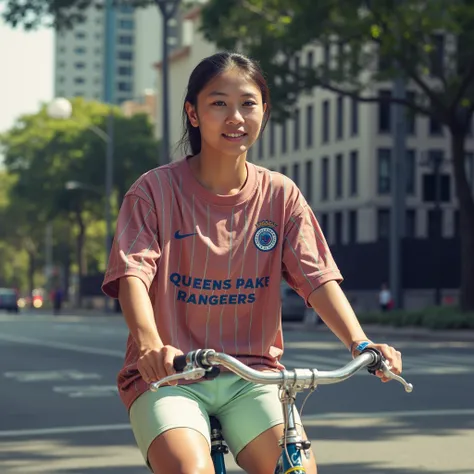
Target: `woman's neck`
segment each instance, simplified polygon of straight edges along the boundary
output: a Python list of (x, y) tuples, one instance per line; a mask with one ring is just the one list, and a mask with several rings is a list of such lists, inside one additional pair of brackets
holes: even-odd
[(217, 157), (203, 151), (189, 159), (189, 164), (192, 172), (196, 179), (206, 188), (215, 194), (224, 195), (232, 195), (237, 194), (244, 185), (247, 178), (246, 157), (245, 153), (236, 158), (232, 158), (227, 156), (221, 156)]

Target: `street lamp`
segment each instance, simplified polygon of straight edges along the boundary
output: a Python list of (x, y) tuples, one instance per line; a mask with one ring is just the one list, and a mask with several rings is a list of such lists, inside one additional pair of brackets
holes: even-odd
[(169, 35), (169, 20), (174, 17), (181, 2), (181, 0), (155, 0), (161, 12), (163, 21), (162, 36), (162, 93), (161, 97), (162, 105), (162, 158), (164, 164), (169, 161), (169, 138), (169, 63), (168, 59), (169, 51), (168, 45)]
[[(97, 126), (91, 125), (88, 128), (106, 143), (105, 175), (105, 198), (106, 242), (105, 244), (106, 258), (109, 256), (112, 242), (112, 228), (111, 205), (111, 200), (113, 181), (113, 161), (114, 157), (113, 140), (113, 115), (109, 112), (107, 133)], [(48, 105), (47, 110), (48, 115), (52, 118), (65, 120), (71, 118), (72, 114), (72, 104), (68, 99), (60, 97), (55, 99)], [(77, 189), (77, 187), (83, 187), (81, 183), (73, 182), (69, 182), (65, 184), (67, 189)], [(105, 304), (105, 308), (108, 313), (110, 309), (109, 300), (106, 296)], [(74, 187), (67, 188), (68, 184)]]

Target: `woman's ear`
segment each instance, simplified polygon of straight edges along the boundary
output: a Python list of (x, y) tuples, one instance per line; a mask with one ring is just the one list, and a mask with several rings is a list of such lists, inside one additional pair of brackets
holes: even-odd
[(196, 108), (190, 102), (186, 102), (185, 105), (185, 109), (190, 122), (193, 127), (198, 127), (199, 123)]

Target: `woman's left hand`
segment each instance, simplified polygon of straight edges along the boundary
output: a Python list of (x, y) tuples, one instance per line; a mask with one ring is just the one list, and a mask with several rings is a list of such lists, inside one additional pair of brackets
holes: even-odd
[[(385, 359), (386, 359), (385, 363), (391, 372), (400, 375), (402, 371), (402, 358), (401, 353), (394, 348), (386, 344), (380, 344), (372, 343), (366, 347), (372, 347), (380, 351)], [(380, 378), (382, 382), (387, 382), (392, 379), (385, 377), (382, 371), (376, 371), (376, 375)]]

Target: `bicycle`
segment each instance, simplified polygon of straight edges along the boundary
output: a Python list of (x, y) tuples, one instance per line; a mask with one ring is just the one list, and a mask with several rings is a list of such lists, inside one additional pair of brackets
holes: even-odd
[[(219, 364), (250, 382), (258, 384), (277, 384), (280, 389), (280, 399), (284, 413), (285, 424), (284, 433), (279, 443), (282, 452), (274, 472), (276, 474), (304, 474), (305, 470), (302, 463), (302, 452), (309, 450), (312, 443), (308, 440), (303, 440), (297, 431), (294, 419), (294, 408), (297, 392), (310, 391), (303, 404), (319, 384), (329, 384), (343, 382), (365, 367), (373, 376), (377, 370), (381, 370), (385, 376), (401, 383), (407, 392), (413, 391), (413, 385), (407, 382), (401, 377), (391, 372), (380, 352), (372, 348), (368, 348), (342, 368), (330, 371), (319, 371), (315, 369), (302, 369), (284, 370), (280, 372), (261, 372), (247, 366), (233, 357), (224, 353), (219, 353), (211, 349), (202, 349), (193, 351), (185, 355), (174, 357), (174, 367), (177, 373), (150, 384), (150, 390), (155, 391), (162, 385), (172, 381), (183, 379), (187, 380), (212, 379), (218, 376), (220, 372)], [(216, 474), (226, 474), (224, 456), (229, 451), (222, 434), (220, 423), (216, 418), (211, 416), (211, 454)]]

